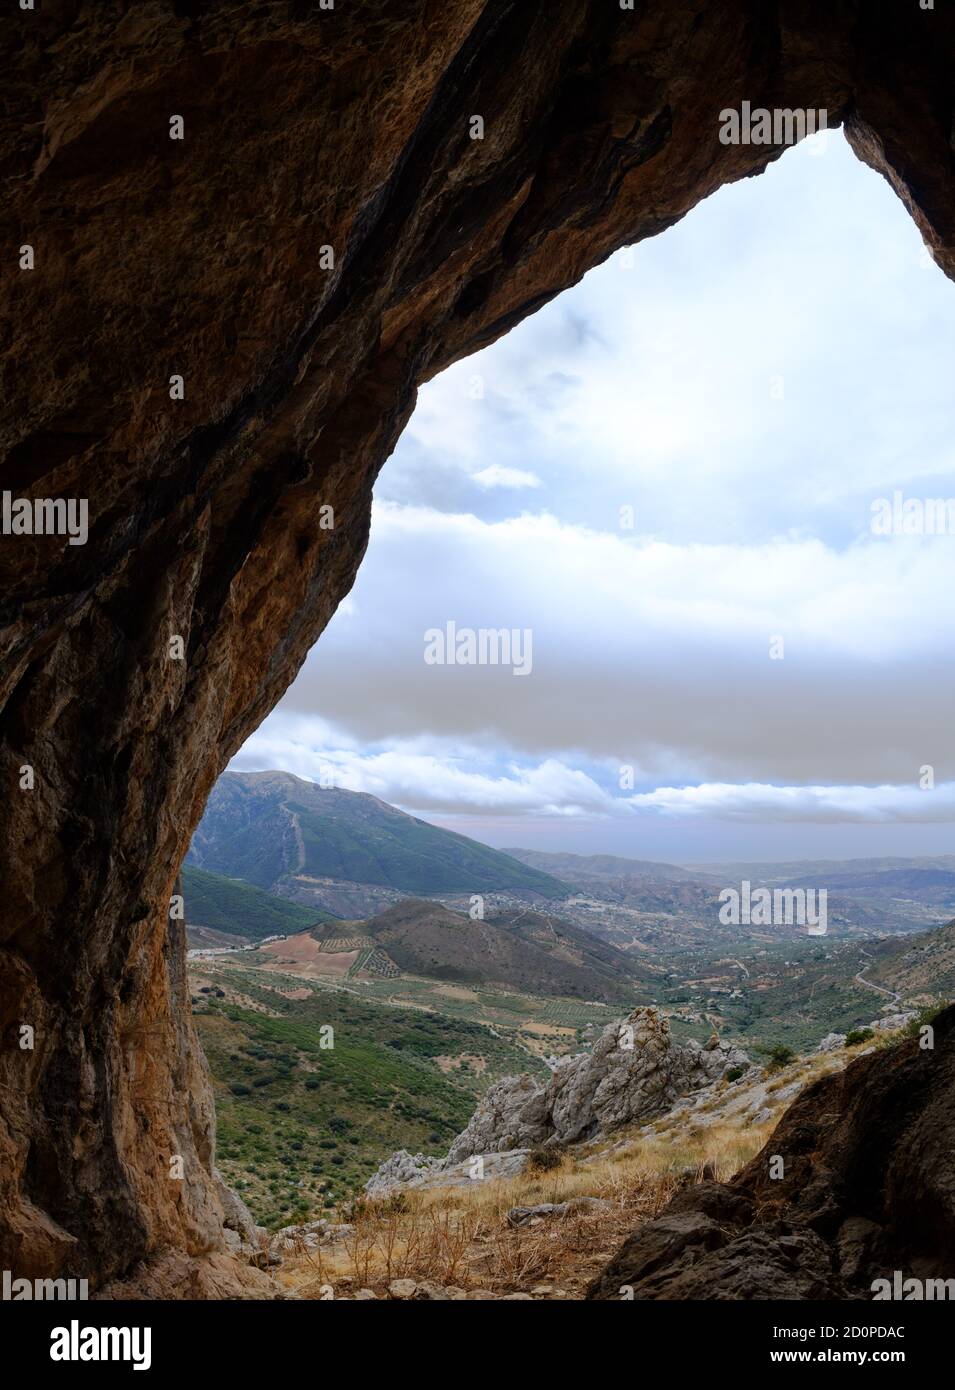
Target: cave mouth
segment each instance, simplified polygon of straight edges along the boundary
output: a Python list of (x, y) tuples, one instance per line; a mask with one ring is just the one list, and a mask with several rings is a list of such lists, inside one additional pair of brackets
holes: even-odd
[[(946, 296), (916, 230), (892, 191), (831, 131), (826, 142), (792, 150), (757, 179), (723, 187), (660, 237), (623, 250), (480, 354), (464, 359), (428, 386), (378, 481), (369, 548), (344, 612), (332, 621), (286, 697), (232, 763), (233, 771), (279, 770), (367, 794), (499, 848), (517, 846), (695, 863), (871, 858), (945, 851), (944, 825), (909, 820), (927, 745), (941, 769), (947, 726), (945, 661), (932, 668), (941, 608), (932, 539), (876, 534), (872, 505), (944, 467), (944, 422), (930, 418), (951, 371)], [(456, 668), (446, 627), (478, 633), (531, 632), (534, 643), (510, 652), (515, 673), (477, 645)], [(648, 746), (680, 733), (655, 780), (636, 785), (632, 710), (646, 685), (652, 692), (639, 713)], [(322, 869), (307, 864), (284, 884), (304, 905), (337, 906), (310, 885)], [(688, 746), (711, 754), (714, 768), (693, 783), (680, 756)], [(489, 712), (511, 738), (502, 752), (479, 720)], [(425, 1143), (396, 1129), (381, 1156)], [(920, 724), (903, 737), (896, 711), (920, 705)], [(886, 612), (885, 593), (909, 585), (909, 600)], [(221, 1148), (223, 1172), (241, 1181), (230, 1147)], [(864, 819), (866, 786), (881, 820)], [(328, 707), (354, 722), (327, 728)], [(929, 571), (913, 568), (912, 545), (924, 552)], [(923, 699), (925, 683), (941, 692), (937, 705)], [(893, 441), (873, 462), (872, 441)]]
[[(765, 169), (779, 150), (718, 138), (725, 108), (819, 110), (899, 193), (942, 270), (952, 274), (955, 228), (950, 151), (953, 18), (912, 6), (752, 6), (740, 0), (704, 12), (682, 0), (632, 9), (571, 1), (388, 8), (360, 0), (335, 10), (239, 2), (224, 15), (161, 6), (154, 23), (124, 12), (81, 24), (69, 6), (13, 10), (4, 161), (10, 334), (0, 346), (7, 402), (1, 446), (12, 484), (39, 496), (89, 499), (89, 542), (71, 547), (48, 535), (4, 535), (0, 547), (0, 749), (6, 779), (0, 865), (6, 896), (0, 946), (0, 1264), (29, 1276), (85, 1276), (101, 1291), (137, 1272), (154, 1294), (227, 1290), (223, 1200), (214, 1179), (211, 1088), (190, 1021), (183, 932), (168, 916), (178, 868), (217, 777), (287, 688), (352, 583), (367, 545), (372, 484), (410, 417), (418, 384), (493, 341), (615, 252), (673, 225), (716, 188)], [(315, 528), (321, 506), (333, 507), (334, 528)]]

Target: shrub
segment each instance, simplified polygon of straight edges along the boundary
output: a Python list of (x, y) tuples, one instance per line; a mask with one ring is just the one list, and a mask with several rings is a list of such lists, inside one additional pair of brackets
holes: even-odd
[(775, 1044), (768, 1052), (767, 1070), (777, 1070), (786, 1066), (794, 1060), (796, 1055), (793, 1049), (784, 1044)]
[(865, 1028), (851, 1030), (846, 1034), (845, 1041), (845, 1047), (852, 1047), (868, 1041), (875, 1036), (873, 1029), (867, 1027)]
[(558, 1148), (539, 1146), (530, 1151), (528, 1158), (528, 1167), (535, 1172), (543, 1172), (552, 1170), (560, 1166), (562, 1161), (562, 1154)]
[(918, 1038), (922, 1026), (932, 1023), (944, 1009), (949, 1008), (948, 1003), (936, 1006), (930, 1006), (923, 1009), (906, 1025), (903, 1031), (903, 1037)]
[(745, 1073), (745, 1069), (742, 1067), (734, 1067), (725, 1072), (725, 1078), (727, 1082), (734, 1083), (740, 1079)]
[(246, 1096), (251, 1094), (251, 1089), (247, 1086), (241, 1083), (232, 1083), (230, 1086), (231, 1093), (236, 1096)]

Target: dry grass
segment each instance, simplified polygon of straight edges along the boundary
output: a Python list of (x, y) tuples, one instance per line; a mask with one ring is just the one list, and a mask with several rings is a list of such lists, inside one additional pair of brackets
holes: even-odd
[[(354, 1234), (344, 1243), (288, 1256), (276, 1279), (303, 1298), (347, 1297), (362, 1287), (388, 1298), (388, 1285), (397, 1278), (499, 1293), (528, 1292), (539, 1298), (578, 1298), (635, 1227), (658, 1214), (682, 1184), (710, 1176), (726, 1182), (764, 1146), (789, 1100), (781, 1100), (778, 1093), (795, 1082), (804, 1085), (843, 1067), (856, 1049), (800, 1058), (771, 1077), (762, 1076), (763, 1096), (757, 1104), (771, 1113), (762, 1125), (733, 1107), (751, 1089), (724, 1085), (698, 1110), (678, 1110), (641, 1129), (563, 1153), (559, 1165), (544, 1172), (529, 1170), (513, 1178), (476, 1181), (466, 1186), (404, 1190), (386, 1201), (363, 1201), (339, 1212), (339, 1219), (354, 1224)], [(602, 1199), (607, 1205), (514, 1228), (506, 1220), (511, 1207), (565, 1202), (578, 1196)]]
[[(577, 1298), (634, 1227), (657, 1214), (683, 1182), (708, 1172), (725, 1181), (759, 1150), (773, 1127), (771, 1123), (761, 1126), (691, 1125), (668, 1136), (659, 1134), (565, 1155), (557, 1169), (452, 1188), (411, 1190), (389, 1200), (359, 1203), (341, 1216), (354, 1224), (354, 1235), (338, 1245), (289, 1255), (277, 1279), (306, 1299), (325, 1297), (330, 1286), (339, 1297), (366, 1287), (385, 1297), (391, 1280), (406, 1278), (465, 1289), (481, 1288), (500, 1293), (537, 1291), (537, 1297)], [(511, 1207), (563, 1202), (581, 1196), (602, 1198), (609, 1205), (516, 1228), (509, 1227), (506, 1216)]]

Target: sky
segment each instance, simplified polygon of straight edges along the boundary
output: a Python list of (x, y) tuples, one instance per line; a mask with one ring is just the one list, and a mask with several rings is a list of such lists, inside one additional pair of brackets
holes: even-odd
[[(955, 288), (931, 262), (916, 228), (886, 182), (854, 158), (840, 131), (824, 132), (789, 151), (760, 177), (722, 188), (661, 236), (621, 251), (500, 340), (422, 387), (415, 412), (376, 486), (370, 545), (358, 579), (286, 695), (231, 763), (236, 770), (275, 768), (375, 796), (492, 845), (673, 860), (778, 859), (955, 853), (955, 748), (953, 742), (955, 534), (917, 534), (926, 499), (955, 499)], [(461, 630), (514, 632), (511, 665), (437, 662), (449, 623)], [(880, 533), (896, 493), (911, 520)]]

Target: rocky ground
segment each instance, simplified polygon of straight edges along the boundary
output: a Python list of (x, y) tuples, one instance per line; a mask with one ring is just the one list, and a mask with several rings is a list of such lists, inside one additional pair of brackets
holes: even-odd
[(538, 1147), (553, 1149), (599, 1137), (671, 1109), (679, 1098), (707, 1087), (730, 1072), (740, 1077), (753, 1069), (746, 1054), (714, 1037), (704, 1048), (694, 1041), (681, 1046), (673, 1041), (667, 1020), (653, 1007), (634, 1010), (627, 1019), (608, 1024), (590, 1051), (558, 1060), (546, 1082), (531, 1073), (505, 1078), (487, 1092), (464, 1131), (454, 1141), (443, 1159), (399, 1151), (385, 1162), (365, 1186), (369, 1196), (381, 1197), (399, 1186), (445, 1186), (469, 1180), (474, 1159), (480, 1159), (482, 1176), (505, 1177), (521, 1171), (529, 1151)]
[[(487, 1097), (445, 1158), (393, 1154), (369, 1185), (369, 1197), (331, 1221), (282, 1230), (261, 1248), (260, 1260), (285, 1297), (371, 1300), (582, 1300), (639, 1231), (655, 1228), (669, 1207), (713, 1191), (756, 1157), (789, 1103), (809, 1085), (841, 1073), (849, 1062), (878, 1050), (874, 1040), (853, 1048), (832, 1046), (784, 1066), (763, 1068), (719, 1044), (706, 1049), (677, 1046), (654, 1010), (639, 1010), (625, 1023), (633, 1028), (638, 1058), (617, 1046), (620, 1024), (607, 1029), (589, 1054), (566, 1061), (543, 1086), (515, 1078), (500, 1084), (500, 1098)], [(586, 1139), (567, 1141), (554, 1118), (563, 1114), (558, 1102), (572, 1091), (579, 1096), (579, 1114), (591, 1116)], [(534, 1146), (475, 1151), (472, 1142), (511, 1143), (516, 1135), (534, 1139)], [(536, 1125), (533, 1137), (519, 1126)]]

